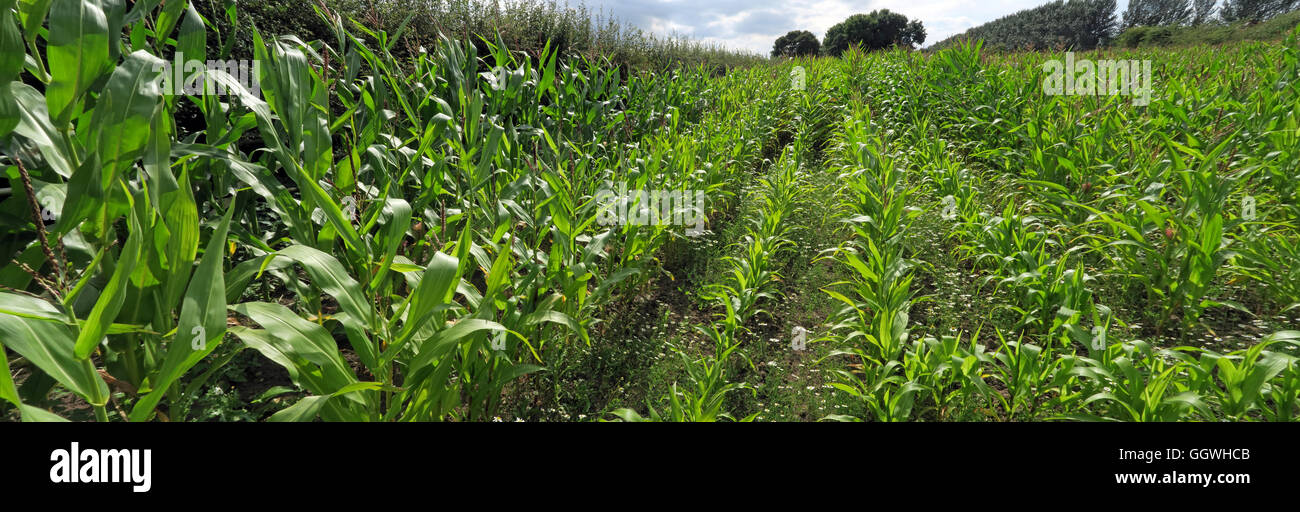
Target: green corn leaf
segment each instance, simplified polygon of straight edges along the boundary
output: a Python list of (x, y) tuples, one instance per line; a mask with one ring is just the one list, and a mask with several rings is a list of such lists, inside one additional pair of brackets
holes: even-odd
[(7, 314), (20, 317), (59, 322), (64, 322), (68, 320), (67, 316), (51, 303), (34, 297), (5, 292), (0, 292), (0, 314)]
[(354, 316), (364, 323), (358, 327), (367, 328), (373, 323), (373, 311), (359, 283), (350, 276), (339, 262), (332, 256), (316, 249), (302, 245), (293, 245), (277, 252), (277, 255), (291, 259), (301, 264), (312, 278), (314, 284), (337, 300), (342, 310)]
[(383, 361), (390, 361), (396, 354), (424, 323), (428, 321), (435, 308), (450, 303), (459, 280), (459, 263), (457, 259), (444, 253), (439, 252), (434, 255), (424, 272), (421, 281), (411, 295), (411, 304), (406, 314), (406, 320), (394, 343), (383, 354)]
[(74, 334), (70, 327), (62, 323), (0, 314), (0, 337), (6, 346), (26, 358), (48, 375), (93, 405), (103, 405), (108, 401), (108, 387), (87, 359), (76, 357), (74, 353)]
[(76, 339), (75, 353), (78, 359), (85, 359), (103, 339), (109, 326), (117, 316), (126, 296), (128, 281), (140, 259), (145, 235), (139, 219), (133, 208), (129, 222), (130, 232), (117, 261), (117, 265), (107, 285), (101, 293), (87, 319), (80, 324), (81, 329)]
[(220, 343), (226, 331), (227, 310), (223, 269), (224, 250), (230, 223), (235, 209), (229, 208), (207, 245), (200, 263), (191, 280), (183, 302), (176, 333), (169, 346), (161, 368), (152, 380), (153, 390), (136, 403), (130, 414), (131, 421), (143, 421), (147, 419), (168, 389), (178, 378), (213, 351)]
[(48, 411), (22, 403), (12, 377), (3, 345), (0, 345), (0, 398), (10, 402), (19, 408), (22, 421), (27, 422), (63, 422), (67, 420)]
[(156, 40), (155, 46), (161, 48), (168, 39), (171, 33), (182, 19), (183, 11), (189, 2), (187, 1), (164, 1), (162, 11), (157, 15), (154, 33)]
[(311, 421), (317, 416), (330, 398), (330, 396), (318, 396), (314, 395), (302, 398), (294, 404), (272, 415), (267, 421), (272, 422), (306, 422)]
[[(194, 7), (192, 2), (184, 2), (185, 8), (179, 34), (176, 39), (176, 49), (177, 53), (184, 56), (184, 60), (207, 61), (206, 49), (205, 26), (202, 18)], [(179, 91), (180, 84), (176, 84)]]
[(59, 175), (65, 178), (71, 178), (77, 163), (60, 130), (56, 129), (50, 118), (44, 96), (28, 85), (16, 81), (0, 84), (0, 88), (6, 88), (8, 94), (15, 102), (19, 119), (13, 133), (25, 137), (34, 143), (47, 164)]
[(40, 29), (44, 24), (53, 0), (20, 0), (18, 7), (19, 17), (22, 25), (26, 43), (30, 47), (34, 47), (36, 38), (40, 32)]
[(92, 116), (91, 131), (92, 151), (97, 152), (101, 169), (99, 186), (106, 192), (114, 185), (117, 176), (131, 166), (142, 154), (150, 137), (150, 128), (162, 98), (158, 83), (164, 61), (142, 50), (131, 54), (114, 70), (102, 92)]
[[(0, 7), (0, 87), (7, 87), (9, 83), (21, 73), (26, 55), (19, 26), (7, 7)], [(6, 136), (17, 126), (19, 119), (18, 107), (15, 99), (11, 94), (0, 95), (0, 139)]]
[(326, 330), (319, 325), (301, 318), (285, 307), (277, 304), (258, 302), (248, 302), (231, 306), (232, 310), (257, 322), (264, 329), (230, 329), (242, 340), (285, 367), (300, 385), (315, 394), (329, 394), (355, 382), (356, 378), (338, 350), (337, 345)]
[(91, 85), (104, 73), (111, 69), (113, 64), (109, 59), (109, 31), (107, 17), (96, 1), (89, 0), (61, 0), (53, 2), (49, 12), (49, 36), (46, 52), (52, 81), (46, 91), (47, 106), (56, 127), (67, 128), (75, 113), (76, 106)]
[(519, 336), (496, 322), (480, 319), (462, 319), (452, 326), (442, 330), (421, 344), (419, 354), (408, 366), (413, 372), (429, 364), (435, 359), (445, 354), (457, 343), (467, 337), (483, 331), (500, 331), (505, 330)]
[(377, 289), (387, 276), (393, 265), (397, 250), (404, 237), (411, 222), (411, 206), (403, 199), (391, 198), (386, 201), (385, 211), (388, 215), (388, 220), (381, 232), (378, 242), (383, 251), (383, 257), (378, 263), (379, 269), (369, 283), (369, 290)]
[(276, 422), (301, 422), (312, 421), (320, 412), (330, 399), (360, 391), (386, 389), (382, 384), (375, 382), (358, 382), (346, 386), (339, 390), (327, 396), (311, 396), (305, 397), (293, 405), (271, 416), (267, 421)]

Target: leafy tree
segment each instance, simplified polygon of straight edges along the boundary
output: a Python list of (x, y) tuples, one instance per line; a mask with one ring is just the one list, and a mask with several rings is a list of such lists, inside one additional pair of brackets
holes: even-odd
[(771, 55), (773, 57), (815, 56), (819, 53), (821, 45), (815, 35), (808, 31), (804, 30), (794, 30), (778, 38), (775, 42)]
[(904, 35), (909, 44), (916, 45), (923, 43), (926, 37), (926, 32), (920, 20), (913, 20), (908, 23), (904, 33)]
[(829, 55), (838, 56), (852, 45), (859, 45), (868, 50), (886, 49), (895, 46), (914, 46), (924, 42), (925, 32), (919, 20), (909, 21), (907, 17), (901, 14), (882, 9), (868, 14), (854, 14), (842, 22), (831, 27), (826, 34), (824, 45), (826, 51)]

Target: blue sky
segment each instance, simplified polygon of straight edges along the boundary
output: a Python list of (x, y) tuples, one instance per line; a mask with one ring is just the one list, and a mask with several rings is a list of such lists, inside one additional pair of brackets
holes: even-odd
[[(776, 38), (791, 30), (810, 30), (821, 40), (828, 28), (855, 13), (865, 13), (879, 9), (888, 9), (922, 21), (927, 31), (926, 46), (972, 27), (1017, 11), (1043, 4), (1049, 0), (707, 0), (587, 0), (588, 8), (600, 9), (624, 21), (659, 34), (678, 34), (735, 48), (768, 54)], [(1117, 12), (1122, 12), (1129, 0), (1119, 0)]]

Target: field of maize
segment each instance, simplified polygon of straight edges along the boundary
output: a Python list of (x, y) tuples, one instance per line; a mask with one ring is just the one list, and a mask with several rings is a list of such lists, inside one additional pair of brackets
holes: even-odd
[[(840, 58), (782, 60), (726, 70), (700, 66), (636, 73), (587, 57), (512, 50), (499, 41), (447, 38), (407, 59), (392, 55), (399, 38), (314, 7), (334, 28), (333, 40), (311, 41), (256, 31), (248, 73), (230, 55), (232, 40), (185, 1), (0, 0), (0, 358), (0, 418), (15, 421), (1292, 421), (1300, 416), (1300, 29), (1282, 43), (1092, 52), (1069, 58), (1150, 61), (1155, 79), (1149, 105), (1124, 95), (1046, 95), (1044, 63), (1066, 59), (1064, 52), (991, 54), (970, 43), (932, 53), (850, 51)], [(654, 203), (638, 190), (704, 200), (687, 211)], [(224, 15), (237, 25), (239, 9), (230, 1)]]

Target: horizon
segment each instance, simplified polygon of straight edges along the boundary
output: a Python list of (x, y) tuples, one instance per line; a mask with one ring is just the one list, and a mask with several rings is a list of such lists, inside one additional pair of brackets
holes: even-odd
[[(922, 0), (916, 1), (872, 0), (860, 8), (845, 0), (795, 0), (769, 3), (757, 0), (718, 0), (706, 2), (689, 2), (685, 0), (597, 0), (587, 6), (599, 9), (623, 22), (659, 36), (682, 36), (735, 50), (751, 51), (765, 56), (769, 54), (776, 39), (792, 30), (807, 30), (823, 41), (827, 29), (853, 15), (883, 9), (902, 14), (912, 20), (919, 19), (926, 31), (925, 47), (972, 28), (1011, 14), (1048, 3), (1053, 0), (996, 0), (985, 2), (973, 0)], [(1127, 6), (1129, 0), (1117, 0), (1117, 19)]]

